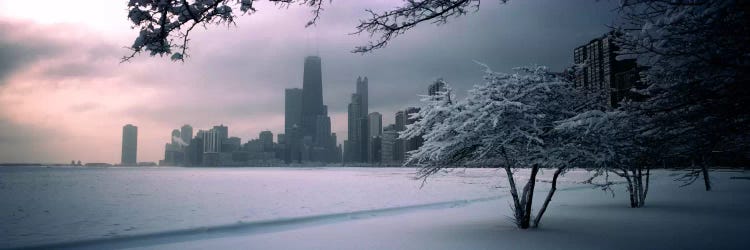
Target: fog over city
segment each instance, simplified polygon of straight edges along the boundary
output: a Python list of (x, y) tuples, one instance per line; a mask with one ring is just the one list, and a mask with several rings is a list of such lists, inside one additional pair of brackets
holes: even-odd
[(225, 27), (197, 28), (191, 34), (190, 53), (184, 62), (171, 62), (168, 57), (153, 58), (143, 54), (120, 64), (137, 33), (126, 19), (126, 5), (95, 0), (47, 1), (19, 1), (1, 0), (0, 5), (0, 162), (68, 162), (72, 160), (119, 163), (122, 125), (130, 123), (138, 126), (138, 160), (155, 162), (163, 158), (164, 143), (170, 141), (170, 131), (187, 123), (198, 129), (223, 124), (229, 126), (229, 133), (245, 141), (257, 137), (261, 130), (270, 130), (275, 134), (284, 132), (284, 88), (302, 87), (303, 62), (306, 55), (319, 55), (322, 60), (324, 102), (328, 107), (333, 132), (338, 133), (338, 144), (347, 138), (347, 107), (358, 76), (367, 76), (369, 80), (369, 111), (383, 113), (383, 125), (393, 123), (395, 111), (419, 104), (419, 95), (426, 94), (427, 86), (439, 77), (444, 78), (461, 98), (472, 85), (482, 83), (483, 68), (475, 62), (481, 62), (498, 71), (507, 71), (516, 66), (540, 63), (558, 71), (573, 64), (573, 49), (606, 32), (616, 13), (612, 11), (619, 1), (562, 1), (550, 0), (512, 1), (504, 5), (494, 1), (483, 2), (479, 11), (438, 26), (426, 23), (390, 42), (387, 48), (364, 54), (350, 53), (355, 46), (365, 44), (370, 38), (366, 35), (351, 35), (359, 20), (367, 17), (364, 9), (386, 10), (402, 3), (395, 0), (367, 1), (338, 1), (326, 6), (315, 26), (304, 28), (312, 17), (311, 8), (296, 5), (280, 8), (264, 1), (256, 3), (258, 12), (237, 18), (236, 24)]

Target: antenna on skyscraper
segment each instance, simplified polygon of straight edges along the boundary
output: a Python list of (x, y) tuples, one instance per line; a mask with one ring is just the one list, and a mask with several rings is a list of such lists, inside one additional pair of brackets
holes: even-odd
[(316, 51), (315, 54), (316, 56), (320, 56), (319, 51), (319, 40), (318, 31), (319, 30), (315, 29), (315, 47)]

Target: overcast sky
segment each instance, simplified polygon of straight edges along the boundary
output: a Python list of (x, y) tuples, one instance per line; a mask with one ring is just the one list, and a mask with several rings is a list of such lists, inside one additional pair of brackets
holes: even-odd
[(76, 0), (42, 0), (30, 1), (0, 0), (0, 162), (67, 162), (74, 161), (119, 163), (122, 125), (130, 123), (138, 126), (138, 161), (157, 161), (163, 158), (164, 144), (170, 140), (171, 130), (186, 124), (192, 125), (195, 131), (220, 124), (228, 125), (230, 136), (240, 136), (243, 142), (256, 137), (261, 130), (271, 130), (275, 134), (283, 131), (284, 88), (302, 87), (303, 58), (317, 53), (323, 60), (324, 101), (332, 118), (332, 128), (342, 143), (346, 136), (346, 108), (358, 75), (369, 77), (370, 111), (382, 112), (385, 125), (393, 122), (396, 110), (419, 104), (418, 94), (425, 94), (428, 85), (438, 77), (445, 78), (461, 98), (472, 85), (482, 83), (482, 68), (473, 61), (485, 63), (497, 71), (507, 71), (516, 66), (542, 64), (558, 70), (571, 64), (573, 48), (603, 34), (616, 15), (612, 10), (618, 1), (514, 0), (503, 6), (496, 1), (483, 1), (479, 11), (438, 26), (425, 23), (393, 41), (388, 47), (367, 55), (351, 54), (350, 50), (366, 41), (368, 37), (348, 35), (365, 15), (364, 8), (382, 9), (399, 6), (400, 0), (335, 0), (327, 6), (316, 26), (305, 30), (304, 25), (311, 17), (310, 9), (298, 6), (281, 9), (262, 2), (255, 14), (239, 17), (236, 27), (214, 27), (193, 32), (190, 56), (185, 63), (170, 62), (167, 58), (140, 56), (128, 63), (118, 63), (137, 34), (126, 20), (126, 1)]

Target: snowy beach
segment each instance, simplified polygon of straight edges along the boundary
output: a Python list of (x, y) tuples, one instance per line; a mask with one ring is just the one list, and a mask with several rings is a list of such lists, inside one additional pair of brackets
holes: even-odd
[[(743, 249), (742, 238), (750, 221), (750, 180), (729, 178), (749, 176), (743, 171), (714, 171), (715, 189), (711, 192), (704, 192), (699, 184), (680, 188), (671, 171), (654, 171), (648, 205), (641, 209), (628, 208), (625, 185), (616, 185), (611, 193), (580, 183), (591, 175), (581, 170), (571, 171), (560, 180), (558, 193), (553, 200), (539, 230), (517, 230), (509, 217), (512, 213), (504, 174), (494, 169), (461, 169), (431, 177), (422, 187), (422, 181), (413, 179), (415, 169), (403, 168), (67, 168), (8, 167), (0, 169), (0, 231), (0, 248), (21, 248), (25, 247), (109, 249), (113, 248), (200, 249), (212, 248), (263, 249), (495, 249), (502, 246), (511, 249), (623, 249), (636, 247), (645, 249), (684, 248)], [(537, 184), (544, 195), (551, 171), (545, 171)]]

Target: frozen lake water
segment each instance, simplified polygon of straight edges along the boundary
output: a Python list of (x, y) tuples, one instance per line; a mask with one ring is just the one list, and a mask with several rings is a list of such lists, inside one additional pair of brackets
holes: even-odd
[(0, 231), (0, 246), (7, 247), (148, 233), (252, 221), (326, 214), (491, 197), (501, 195), (504, 183), (500, 173), (493, 169), (474, 169), (444, 174), (432, 178), (421, 188), (422, 181), (413, 179), (415, 169), (407, 168), (216, 168), (112, 167), (108, 168), (38, 167), (0, 167)]
[[(506, 183), (503, 173), (494, 169), (468, 169), (442, 173), (432, 178), (423, 186), (421, 181), (413, 179), (415, 169), (409, 168), (166, 168), (162, 167), (140, 168), (73, 168), (7, 167), (0, 170), (0, 248), (19, 247), (68, 242), (115, 239), (145, 235), (149, 238), (154, 235), (183, 239), (207, 230), (229, 231), (244, 240), (243, 234), (259, 228), (272, 231), (291, 225), (337, 221), (370, 216), (423, 213), (432, 209), (458, 207), (476, 202), (492, 209), (485, 214), (502, 217), (490, 220), (510, 225), (502, 216), (509, 213)], [(560, 185), (564, 190), (582, 190), (626, 205), (624, 196), (614, 199), (608, 194), (578, 183), (589, 175), (583, 171), (573, 171), (562, 177)], [(674, 186), (667, 174), (663, 173), (654, 181), (670, 181), (664, 185)], [(544, 192), (547, 187), (543, 182), (552, 172), (542, 174), (539, 191)], [(565, 208), (551, 208), (549, 217)], [(396, 231), (402, 226), (393, 224), (387, 231)], [(555, 200), (552, 205), (559, 206), (566, 201)], [(218, 244), (209, 240), (204, 247)], [(482, 214), (475, 211), (469, 211), (464, 214)], [(172, 248), (180, 249), (186, 245), (178, 245)], [(578, 198), (594, 197), (587, 194)]]

